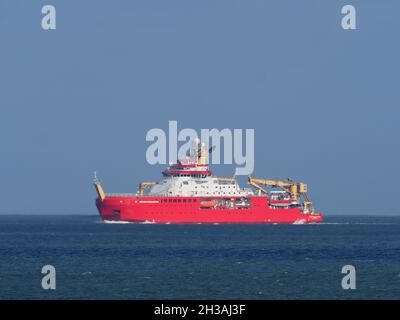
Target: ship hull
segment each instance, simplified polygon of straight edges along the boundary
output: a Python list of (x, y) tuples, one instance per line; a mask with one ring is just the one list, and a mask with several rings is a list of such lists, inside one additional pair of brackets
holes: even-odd
[(245, 208), (241, 207), (231, 208), (218, 208), (202, 207), (200, 197), (163, 197), (119, 196), (107, 196), (104, 200), (96, 199), (96, 205), (103, 220), (108, 221), (144, 222), (157, 223), (198, 223), (211, 224), (215, 223), (228, 224), (232, 224), (236, 223), (241, 224), (270, 224), (277, 223), (281, 224), (306, 223), (316, 223), (322, 221), (322, 214), (318, 213), (303, 213), (301, 207), (285, 208), (272, 208), (268, 203), (267, 197), (263, 196), (253, 196), (248, 198), (251, 200), (251, 205)]

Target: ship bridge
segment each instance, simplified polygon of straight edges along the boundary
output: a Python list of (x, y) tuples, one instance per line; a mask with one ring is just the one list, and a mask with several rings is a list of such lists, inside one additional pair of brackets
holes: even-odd
[(162, 172), (165, 177), (184, 177), (201, 178), (205, 178), (210, 176), (214, 173), (209, 169), (208, 165), (188, 164), (174, 164), (176, 165), (172, 165)]

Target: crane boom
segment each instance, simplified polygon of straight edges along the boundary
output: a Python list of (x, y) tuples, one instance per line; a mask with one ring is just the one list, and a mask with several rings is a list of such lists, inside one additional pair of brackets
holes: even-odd
[(145, 188), (148, 188), (156, 184), (156, 182), (141, 182), (139, 185), (139, 194), (140, 196), (144, 196)]
[(277, 187), (289, 193), (294, 203), (298, 204), (300, 196), (304, 197), (303, 207), (308, 210), (312, 210), (312, 203), (309, 199), (307, 193), (307, 184), (303, 183), (299, 183), (294, 181), (290, 179), (284, 180), (279, 180), (259, 179), (253, 178), (249, 176), (248, 181), (249, 185), (254, 187), (266, 194), (268, 194), (268, 190), (259, 185), (265, 185), (273, 187)]

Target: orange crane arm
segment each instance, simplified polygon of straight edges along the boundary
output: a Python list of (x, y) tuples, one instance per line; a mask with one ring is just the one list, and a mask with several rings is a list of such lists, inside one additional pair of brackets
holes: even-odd
[(267, 194), (268, 191), (259, 185), (266, 185), (280, 188), (289, 193), (292, 197), (294, 201), (298, 202), (299, 198), (299, 194), (304, 195), (306, 199), (308, 199), (306, 194), (307, 192), (307, 185), (303, 183), (298, 183), (289, 179), (287, 180), (275, 180), (261, 179), (257, 179), (250, 177), (248, 179), (248, 183), (258, 189)]
[(141, 182), (139, 185), (139, 195), (142, 196), (144, 195), (145, 188), (151, 187), (152, 186), (156, 184), (156, 182)]

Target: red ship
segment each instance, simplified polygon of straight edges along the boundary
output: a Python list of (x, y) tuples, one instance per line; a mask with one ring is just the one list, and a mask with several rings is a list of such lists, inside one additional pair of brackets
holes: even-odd
[(307, 195), (307, 185), (290, 180), (277, 180), (257, 179), (249, 177), (248, 182), (255, 190), (248, 188), (240, 188), (236, 179), (215, 177), (206, 162), (207, 156), (213, 149), (201, 148), (197, 139), (192, 155), (180, 160), (175, 164), (168, 167), (163, 173), (164, 178), (159, 182), (141, 182), (137, 194), (106, 194), (100, 182), (95, 178), (94, 184), (98, 195), (96, 205), (103, 220), (108, 221), (119, 221), (153, 223), (254, 223), (270, 224), (274, 223), (291, 224), (316, 223), (322, 221), (322, 214), (314, 212), (313, 205)]

